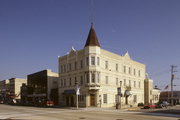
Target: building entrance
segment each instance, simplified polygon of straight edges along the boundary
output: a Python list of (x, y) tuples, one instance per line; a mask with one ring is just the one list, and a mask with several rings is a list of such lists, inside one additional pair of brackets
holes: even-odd
[(90, 106), (95, 106), (95, 94), (90, 94)]

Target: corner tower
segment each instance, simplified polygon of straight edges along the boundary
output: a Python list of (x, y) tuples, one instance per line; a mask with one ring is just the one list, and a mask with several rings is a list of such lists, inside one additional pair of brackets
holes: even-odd
[(91, 25), (89, 33), (84, 47), (85, 51), (86, 56), (88, 54), (100, 54), (100, 46), (97, 35), (96, 34), (93, 23), (91, 23)]

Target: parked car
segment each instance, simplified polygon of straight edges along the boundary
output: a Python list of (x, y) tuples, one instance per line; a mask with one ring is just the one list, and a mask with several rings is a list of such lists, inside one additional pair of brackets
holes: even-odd
[(159, 106), (155, 105), (146, 105), (145, 104), (144, 109), (148, 109), (157, 108)]
[(51, 107), (54, 106), (54, 102), (52, 101), (46, 101), (46, 105), (47, 107)]
[(0, 104), (3, 104), (5, 102), (2, 100), (0, 100)]
[(166, 107), (170, 105), (171, 104), (166, 101), (163, 101), (158, 103), (158, 108), (168, 108)]

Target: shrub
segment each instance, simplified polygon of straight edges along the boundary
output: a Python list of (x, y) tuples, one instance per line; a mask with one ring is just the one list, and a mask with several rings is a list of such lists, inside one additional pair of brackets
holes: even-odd
[(144, 104), (142, 103), (138, 103), (138, 107), (144, 106)]

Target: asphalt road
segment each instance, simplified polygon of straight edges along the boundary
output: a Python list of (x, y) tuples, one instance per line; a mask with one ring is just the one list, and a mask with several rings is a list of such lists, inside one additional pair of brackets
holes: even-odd
[(125, 110), (106, 109), (94, 108), (80, 108), (79, 110), (73, 109), (52, 108), (41, 108), (33, 107), (17, 106), (13, 106), (0, 104), (0, 119), (27, 120), (180, 120), (180, 115), (174, 114), (170, 114), (164, 113), (166, 114), (161, 113), (137, 112), (132, 112)]

